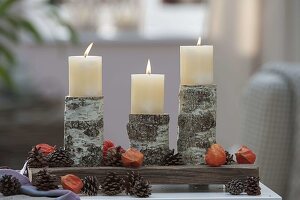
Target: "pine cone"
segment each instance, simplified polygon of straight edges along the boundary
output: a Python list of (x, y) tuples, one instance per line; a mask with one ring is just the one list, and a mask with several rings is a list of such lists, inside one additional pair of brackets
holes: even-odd
[(99, 189), (100, 184), (99, 183), (97, 179), (97, 177), (93, 176), (86, 176), (83, 180), (83, 185), (82, 192), (90, 196), (94, 196), (98, 194), (97, 193)]
[(228, 165), (235, 162), (233, 158), (233, 155), (231, 154), (227, 151), (225, 151), (226, 155), (226, 161), (225, 165)]
[(133, 189), (136, 182), (142, 178), (139, 173), (133, 171), (129, 171), (131, 172), (128, 172), (126, 177), (125, 178), (124, 183), (125, 189), (125, 193), (130, 195), (134, 195)]
[(228, 183), (225, 185), (225, 189), (227, 193), (228, 192), (233, 195), (238, 195), (242, 193), (244, 191), (245, 187), (245, 186), (242, 180), (237, 179), (233, 179), (235, 180), (232, 180)]
[(40, 150), (41, 147), (38, 148), (34, 147), (33, 148), (28, 154), (29, 155), (27, 159), (28, 161), (27, 163), (28, 167), (33, 168), (42, 168), (48, 166), (47, 160)]
[(245, 184), (246, 186), (245, 192), (249, 195), (260, 195), (261, 193), (261, 189), (259, 185), (259, 179), (260, 181), (259, 177), (249, 176), (249, 178), (248, 176)]
[(41, 170), (37, 173), (35, 182), (32, 184), (37, 187), (38, 190), (46, 191), (51, 190), (58, 189), (58, 185), (56, 183), (57, 179), (55, 175), (50, 174), (48, 170), (46, 169), (42, 169), (44, 170)]
[(124, 180), (118, 176), (114, 173), (113, 172), (109, 172), (107, 176), (106, 176), (102, 185), (101, 186), (101, 191), (105, 194), (111, 196), (116, 195), (120, 193), (124, 190)]
[(18, 179), (14, 177), (11, 175), (4, 175), (0, 180), (0, 194), (1, 192), (4, 196), (8, 196), (15, 195), (20, 193), (20, 189), (21, 185)]
[(107, 154), (105, 159), (104, 160), (104, 165), (107, 166), (111, 166), (118, 167), (122, 166), (122, 153), (124, 153), (124, 149), (120, 146), (116, 147), (114, 147), (107, 150)]
[(47, 156), (47, 160), (49, 165), (49, 167), (70, 167), (72, 166), (74, 162), (73, 161), (70, 157), (70, 155), (67, 151), (62, 148), (59, 148), (52, 153)]
[(136, 181), (134, 185), (133, 192), (134, 195), (140, 198), (145, 198), (150, 196), (151, 194), (151, 186), (148, 181), (147, 181), (142, 178), (141, 179)]
[(180, 153), (174, 154), (174, 149), (172, 150), (170, 150), (169, 153), (167, 153), (163, 159), (162, 164), (162, 165), (166, 166), (179, 165), (184, 165), (184, 160), (183, 162), (182, 155)]

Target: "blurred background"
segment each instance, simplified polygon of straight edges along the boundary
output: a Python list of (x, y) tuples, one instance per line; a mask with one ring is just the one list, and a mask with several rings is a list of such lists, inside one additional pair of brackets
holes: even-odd
[(161, 73), (166, 75), (165, 84), (165, 111), (171, 115), (170, 134), (171, 148), (176, 148), (176, 143), (179, 77), (179, 45), (196, 45), (198, 37), (202, 37), (203, 44), (214, 44), (214, 79), (218, 87), (217, 140), (228, 149), (243, 143), (254, 149), (258, 156), (257, 162), (261, 170), (261, 178), (264, 183), (286, 198), (297, 199), (300, 195), (299, 159), (300, 131), (300, 82), (300, 42), (300, 1), (294, 0), (126, 0), (0, 0), (0, 166), (5, 165), (16, 169), (21, 167), (31, 147), (38, 143), (47, 143), (59, 146), (63, 146), (63, 128), (64, 98), (68, 93), (68, 55), (82, 55), (89, 43), (95, 42), (90, 54), (103, 56), (103, 87), (105, 99), (105, 137), (126, 147), (128, 146), (126, 126), (130, 109), (130, 73), (144, 73), (147, 59), (151, 59), (153, 73)]

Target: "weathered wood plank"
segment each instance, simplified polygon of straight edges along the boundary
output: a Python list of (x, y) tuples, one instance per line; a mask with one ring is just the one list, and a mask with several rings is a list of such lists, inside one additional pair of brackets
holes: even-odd
[[(211, 167), (203, 165), (197, 166), (147, 166), (139, 168), (110, 167), (81, 167), (59, 168), (49, 168), (50, 172), (58, 176), (62, 176), (68, 174), (74, 174), (82, 178), (89, 175), (97, 176), (100, 181), (102, 181), (106, 174), (110, 171), (112, 171), (120, 175), (125, 175), (129, 170), (137, 171), (151, 182), (151, 184), (197, 184), (201, 185), (216, 184), (224, 184), (231, 180), (235, 178), (240, 178), (242, 179), (248, 176), (259, 176), (259, 168), (254, 165), (227, 165), (219, 167)], [(32, 181), (34, 179), (36, 174), (40, 169), (29, 169), (29, 177)]]

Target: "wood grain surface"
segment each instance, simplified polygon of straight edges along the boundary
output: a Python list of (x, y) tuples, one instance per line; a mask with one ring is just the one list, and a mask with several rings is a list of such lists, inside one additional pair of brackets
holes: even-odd
[[(245, 178), (248, 176), (259, 176), (259, 168), (254, 165), (242, 165), (237, 164), (233, 165), (226, 165), (219, 167), (210, 167), (205, 165), (193, 166), (147, 166), (139, 168), (109, 167), (81, 167), (59, 168), (49, 168), (48, 170), (52, 173), (58, 176), (62, 176), (68, 174), (74, 174), (82, 178), (86, 176), (97, 176), (100, 182), (101, 182), (107, 173), (112, 171), (120, 175), (126, 175), (127, 172), (131, 171), (137, 171), (151, 182), (151, 184), (197, 184), (201, 185), (216, 184), (225, 184), (229, 181), (235, 178)], [(36, 174), (40, 169), (29, 169), (29, 177), (32, 181), (34, 179)]]

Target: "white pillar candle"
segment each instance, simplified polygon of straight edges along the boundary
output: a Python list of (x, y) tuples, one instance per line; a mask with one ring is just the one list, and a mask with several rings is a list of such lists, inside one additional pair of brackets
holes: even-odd
[(84, 53), (84, 56), (70, 56), (69, 59), (69, 96), (82, 97), (95, 97), (102, 96), (102, 56), (87, 56), (91, 48), (93, 43), (91, 43)]
[(151, 67), (149, 59), (146, 70), (146, 74), (132, 74), (131, 77), (131, 114), (164, 114), (164, 75), (160, 74), (151, 74)]
[(213, 82), (213, 46), (207, 45), (201, 45), (201, 38), (199, 38), (197, 45), (198, 46), (180, 46), (180, 84), (183, 85), (199, 85), (212, 84)]

